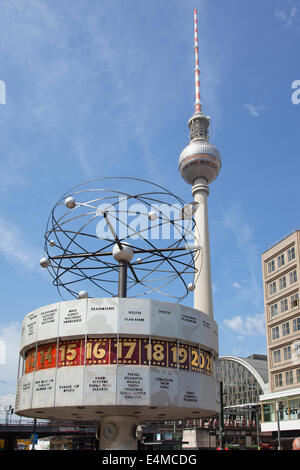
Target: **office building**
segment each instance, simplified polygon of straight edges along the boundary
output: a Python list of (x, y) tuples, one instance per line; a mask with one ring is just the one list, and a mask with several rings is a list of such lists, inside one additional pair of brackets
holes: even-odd
[(278, 435), (278, 426), (283, 438), (289, 438), (300, 435), (300, 317), (299, 294), (300, 278), (299, 263), (300, 231), (296, 230), (263, 253), (262, 258), (262, 266), (264, 294), (267, 347), (268, 357), (270, 393), (261, 396), (262, 408), (262, 431), (268, 431)]

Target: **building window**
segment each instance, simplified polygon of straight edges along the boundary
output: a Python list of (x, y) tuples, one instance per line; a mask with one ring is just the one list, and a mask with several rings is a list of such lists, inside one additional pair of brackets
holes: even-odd
[(290, 329), (289, 322), (286, 322), (282, 324), (282, 336), (285, 336), (290, 334)]
[(272, 282), (269, 285), (269, 295), (273, 295), (272, 294), (276, 293), (276, 281)]
[(285, 379), (286, 385), (290, 385), (293, 384), (293, 370), (290, 370), (285, 372)]
[(285, 264), (284, 253), (280, 254), (277, 258), (278, 268), (279, 268)]
[(297, 383), (300, 383), (300, 368), (296, 370), (296, 377)]
[(296, 293), (292, 295), (291, 298), (291, 308), (297, 307), (299, 304), (299, 300), (298, 293)]
[(262, 418), (263, 422), (272, 422), (276, 421), (275, 410), (275, 403), (273, 402), (262, 403), (262, 412), (263, 410)]
[(272, 328), (272, 340), (278, 339), (280, 337), (279, 334), (279, 326), (276, 326)]
[(289, 278), (290, 284), (295, 283), (297, 280), (297, 271), (295, 270), (291, 271), (289, 274)]
[(274, 271), (275, 269), (275, 261), (273, 260), (269, 262), (268, 263), (268, 273), (270, 273)]
[(273, 359), (274, 363), (282, 362), (281, 361), (281, 350), (279, 349), (274, 351), (273, 352)]
[(271, 315), (272, 318), (277, 315), (278, 315), (278, 306), (276, 302), (274, 305), (273, 303), (270, 307)]
[(289, 412), (289, 419), (292, 420), (299, 419), (299, 411), (300, 411), (299, 407), (300, 405), (299, 398), (295, 399), (288, 400)]
[(295, 259), (295, 247), (290, 248), (287, 252), (288, 262), (292, 260), (293, 259)]
[(293, 331), (295, 332), (300, 330), (300, 317), (296, 317), (298, 318), (293, 319)]
[(291, 346), (288, 346), (283, 348), (284, 354), (284, 359), (285, 361), (291, 359)]
[(283, 277), (279, 278), (279, 289), (287, 288), (286, 287), (287, 285), (286, 280), (286, 276), (281, 276)]
[(288, 310), (288, 300), (286, 297), (284, 300), (283, 298), (280, 302), (281, 309), (281, 313), (282, 313)]
[(280, 374), (276, 374), (275, 377), (275, 386), (278, 387), (282, 386), (283, 382), (282, 384), (282, 373), (278, 373)]

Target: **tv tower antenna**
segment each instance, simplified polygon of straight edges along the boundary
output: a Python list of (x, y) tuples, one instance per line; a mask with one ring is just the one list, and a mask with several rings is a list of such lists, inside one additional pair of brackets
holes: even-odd
[(198, 36), (197, 15), (197, 11), (195, 8), (194, 13), (194, 38), (195, 42), (194, 46), (195, 52), (195, 99), (196, 97), (195, 106), (195, 113), (200, 113), (202, 109), (200, 98), (200, 76), (199, 59), (199, 55)]
[(202, 261), (200, 265), (196, 257), (194, 261), (196, 271), (194, 285), (195, 283), (194, 298), (194, 308), (200, 310), (213, 318), (212, 289), (210, 259), (207, 198), (209, 194), (209, 185), (219, 174), (221, 167), (221, 157), (219, 152), (215, 146), (209, 141), (208, 130), (210, 121), (209, 117), (202, 113), (202, 107), (200, 99), (200, 75), (198, 38), (197, 11), (195, 8), (194, 13), (194, 35), (195, 65), (195, 92), (196, 96), (195, 107), (195, 111), (188, 123), (190, 130), (190, 142), (182, 151), (179, 158), (179, 170), (183, 178), (187, 183), (192, 185), (192, 192), (194, 200), (198, 207), (195, 216), (196, 229), (195, 236), (197, 243), (202, 249)]

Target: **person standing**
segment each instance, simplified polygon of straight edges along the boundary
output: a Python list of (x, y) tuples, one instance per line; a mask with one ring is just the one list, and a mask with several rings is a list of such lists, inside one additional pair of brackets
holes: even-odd
[(295, 438), (292, 445), (292, 450), (300, 450), (300, 438)]

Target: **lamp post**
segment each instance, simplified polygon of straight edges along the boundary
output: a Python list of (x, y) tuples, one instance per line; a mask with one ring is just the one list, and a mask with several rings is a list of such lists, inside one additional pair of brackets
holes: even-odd
[(260, 450), (260, 443), (259, 426), (260, 410), (260, 405), (257, 405), (256, 410), (256, 424), (257, 440), (257, 450)]
[(281, 450), (281, 446), (280, 429), (280, 403), (278, 402), (276, 402), (276, 408), (277, 422), (278, 440), (278, 450)]
[(36, 438), (36, 430), (37, 420), (38, 419), (34, 418), (33, 426), (32, 441), (32, 446), (31, 450), (33, 451), (35, 450)]
[(220, 381), (220, 415), (219, 428), (220, 442), (220, 446), (221, 450), (224, 450), (224, 413), (223, 394), (223, 383), (224, 382)]

